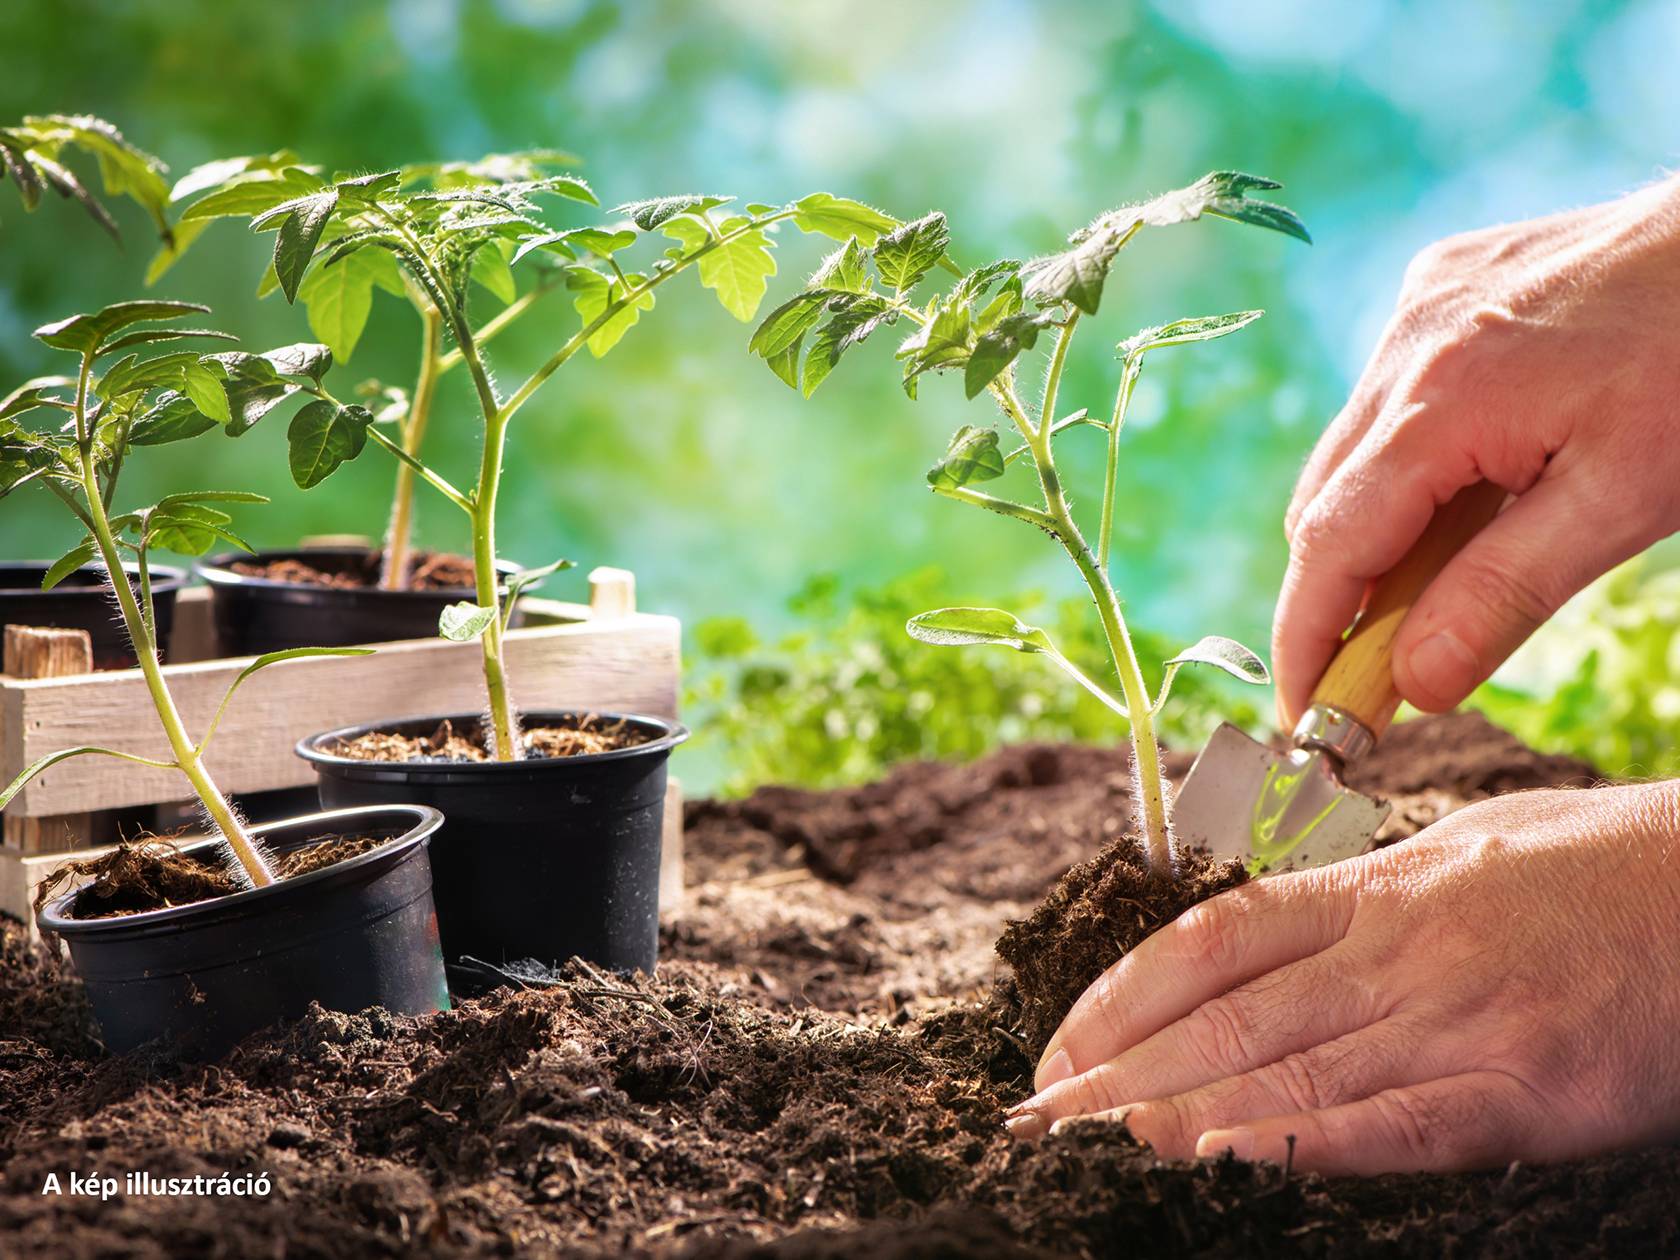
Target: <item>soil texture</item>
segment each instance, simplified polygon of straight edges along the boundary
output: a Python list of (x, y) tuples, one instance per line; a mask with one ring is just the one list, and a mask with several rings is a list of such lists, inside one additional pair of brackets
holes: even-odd
[[(1012, 1141), (1000, 1125), (1030, 1070), (1022, 1033), (992, 997), (1002, 969), (991, 948), (1008, 919), (1027, 917), (1056, 881), (1129, 825), (1124, 758), (1118, 751), (1036, 746), (1009, 749), (968, 766), (908, 765), (874, 786), (831, 793), (765, 790), (744, 801), (691, 806), (687, 906), (666, 928), (659, 974), (625, 980), (573, 963), (554, 986), (497, 992), (425, 1019), (321, 1012), (251, 1038), (218, 1064), (101, 1058), (76, 986), (55, 959), (7, 934), (0, 969), (0, 1238), (7, 1257), (636, 1255), (697, 1257), (986, 1256), (1632, 1256), (1680, 1254), (1680, 1221), (1672, 1209), (1680, 1152), (1666, 1148), (1548, 1167), (1517, 1166), (1473, 1175), (1331, 1180), (1228, 1160), (1162, 1164), (1115, 1125), (1084, 1123), (1034, 1145)], [(1373, 774), (1396, 795), (1401, 829), (1492, 791), (1592, 780), (1590, 767), (1538, 757), (1474, 717), (1400, 727)], [(138, 1169), (162, 1178), (267, 1173), (271, 1192), (250, 1197), (42, 1194), (49, 1175), (122, 1177)], [(1448, 747), (1454, 771), (1426, 778), (1415, 762)]]
[[(234, 873), (233, 860), (225, 851), (206, 857), (182, 852), (172, 840), (157, 836), (122, 842), (102, 857), (67, 862), (38, 887), (34, 905), (40, 910), (72, 877), (84, 877), (88, 881), (73, 905), (71, 918), (84, 919), (119, 917), (205, 901), (245, 891), (249, 886)], [(327, 837), (307, 843), (279, 857), (272, 865), (280, 880), (298, 877), (345, 861), (389, 842), (389, 838), (359, 836), (355, 837)]]
[[(459, 727), (445, 719), (429, 735), (417, 736), (375, 731), (339, 741), (322, 751), (352, 760), (383, 762), (485, 762), (490, 760), (481, 724)], [(527, 726), (522, 732), (524, 759), (543, 759), (595, 754), (636, 746), (651, 741), (648, 732), (622, 719), (612, 720), (586, 715), (566, 725)]]
[[(367, 589), (378, 586), (382, 563), (382, 553), (370, 551), (364, 555), (351, 558), (334, 557), (333, 567), (316, 566), (295, 558), (233, 562), (228, 567), (240, 575), (274, 581), (348, 590)], [(419, 552), (410, 557), (407, 590), (472, 592), (475, 586), (475, 571), (471, 558), (434, 552)]]

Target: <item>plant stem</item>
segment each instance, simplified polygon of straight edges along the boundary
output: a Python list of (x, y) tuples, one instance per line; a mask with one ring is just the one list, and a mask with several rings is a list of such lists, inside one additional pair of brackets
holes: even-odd
[[(402, 428), (401, 443), (404, 452), (417, 458), (426, 432), (440, 368), (442, 317), (433, 305), (428, 302), (422, 310), (423, 340), (421, 363), (408, 417)], [(415, 469), (408, 461), (398, 461), (392, 509), (383, 558), (380, 588), (390, 590), (407, 590), (412, 528)]]
[(503, 636), (498, 577), (496, 569), (495, 512), (508, 417), (499, 410), (488, 415), (472, 519), (476, 596), (479, 606), (498, 609), (480, 638), (484, 676), (491, 721), (490, 753), (499, 761), (512, 761), (519, 757), (518, 724), (510, 698), (503, 655)]
[(162, 674), (150, 618), (140, 608), (126, 574), (100, 491), (91, 443), (83, 440), (80, 451), (80, 476), (87, 503), (91, 530), (117, 600), (130, 639), (154, 706), (179, 768), (253, 884), (258, 887), (274, 883), (274, 875), (224, 795), (214, 783), (185, 727)]
[(1064, 371), (1068, 349), (1079, 319), (1079, 312), (1075, 310), (1060, 330), (1047, 373), (1040, 411), (1039, 435), (1046, 438), (1050, 433), (1055, 417), (1055, 410), (1060, 381)]
[(1107, 571), (1112, 533), (1113, 513), (1117, 489), (1119, 437), (1132, 394), (1141, 366), (1141, 356), (1128, 356), (1124, 364), (1121, 383), (1118, 389), (1113, 414), (1108, 428), (1106, 469), (1098, 541), (1098, 561), (1103, 570)]
[(1172, 855), (1166, 797), (1148, 690), (1115, 592), (1104, 567), (1099, 564), (1074, 521), (1054, 463), (1049, 426), (1041, 424), (1034, 429), (1008, 381), (992, 391), (1027, 439), (1040, 482), (1051, 532), (1074, 561), (1095, 602), (1130, 718), (1130, 733), (1137, 776), (1138, 802), (1146, 850), (1152, 868), (1164, 874), (1172, 871)]

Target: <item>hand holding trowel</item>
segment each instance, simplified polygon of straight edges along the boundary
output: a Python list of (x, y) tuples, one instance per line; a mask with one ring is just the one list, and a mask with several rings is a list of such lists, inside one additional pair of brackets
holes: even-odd
[(1220, 726), (1198, 758), (1177, 797), (1173, 814), (1180, 843), (1247, 861), (1252, 872), (1320, 865), (1365, 852), (1390, 807), (1343, 786), (1345, 767), (1370, 751), (1388, 726), (1401, 701), (1391, 678), (1395, 637), (1410, 608), (1448, 561), (1497, 514), (1506, 496), (1504, 489), (1485, 481), (1465, 489), (1438, 510), (1427, 529), (1395, 568), (1377, 582), (1359, 619), (1327, 667), (1286, 751), (1267, 747), (1227, 723)]

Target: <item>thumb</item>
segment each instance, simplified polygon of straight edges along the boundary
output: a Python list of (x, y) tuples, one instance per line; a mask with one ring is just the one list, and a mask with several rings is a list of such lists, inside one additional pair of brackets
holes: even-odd
[(1392, 678), (1401, 697), (1423, 711), (1448, 710), (1463, 700), (1574, 593), (1654, 540), (1635, 537), (1605, 508), (1608, 495), (1589, 495), (1576, 479), (1559, 477), (1543, 479), (1513, 502), (1447, 564), (1414, 605), (1396, 636)]

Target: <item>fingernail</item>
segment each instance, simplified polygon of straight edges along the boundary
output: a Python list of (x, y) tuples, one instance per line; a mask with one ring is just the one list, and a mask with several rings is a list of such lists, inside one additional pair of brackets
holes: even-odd
[(1006, 1116), (1005, 1127), (1009, 1134), (1017, 1140), (1028, 1141), (1036, 1141), (1044, 1137), (1049, 1130), (1049, 1126), (1041, 1113), (1034, 1111), (1023, 1111), (1018, 1108)]
[(1235, 1159), (1247, 1161), (1252, 1158), (1255, 1143), (1253, 1131), (1246, 1129), (1211, 1130), (1202, 1134), (1196, 1145), (1196, 1157), (1201, 1158), (1219, 1157), (1229, 1151)]
[(1477, 662), (1474, 655), (1462, 641), (1450, 632), (1440, 631), (1422, 640), (1409, 654), (1408, 665), (1416, 684), (1427, 692), (1429, 696), (1449, 703), (1454, 702), (1471, 691), (1479, 680)]
[(1073, 1063), (1070, 1056), (1065, 1049), (1057, 1047), (1040, 1062), (1035, 1075), (1035, 1085), (1037, 1090), (1041, 1092), (1075, 1075)]

